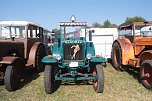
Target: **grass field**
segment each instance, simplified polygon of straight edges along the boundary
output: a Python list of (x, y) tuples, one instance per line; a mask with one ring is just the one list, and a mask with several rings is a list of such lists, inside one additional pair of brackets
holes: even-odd
[(123, 72), (115, 71), (109, 63), (107, 67), (104, 67), (105, 79), (105, 85), (104, 92), (102, 93), (95, 93), (92, 85), (90, 84), (86, 85), (84, 84), (78, 85), (70, 84), (62, 84), (57, 90), (57, 91), (52, 94), (46, 94), (44, 90), (43, 83), (43, 71), (42, 73), (26, 76), (26, 79), (19, 90), (13, 92), (9, 92), (5, 90), (5, 88), (3, 84), (1, 84), (0, 89), (0, 101), (152, 101), (152, 91), (145, 89), (139, 81), (138, 78), (138, 74), (131, 71)]

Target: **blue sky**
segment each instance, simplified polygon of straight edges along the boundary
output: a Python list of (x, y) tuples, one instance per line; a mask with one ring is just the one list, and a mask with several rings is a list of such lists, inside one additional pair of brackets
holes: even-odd
[(0, 15), (0, 21), (7, 20), (23, 20), (38, 23), (48, 29), (57, 28), (59, 28), (58, 23), (58, 22), (63, 21), (69, 21), (71, 15), (75, 15), (78, 22), (79, 21), (84, 21), (88, 22), (88, 25), (90, 25), (94, 22), (98, 22), (102, 24), (107, 19), (111, 21), (111, 23), (114, 23), (118, 25), (124, 22), (126, 18), (127, 17), (140, 16), (146, 19), (147, 20), (152, 20), (152, 0), (1, 0), (0, 6), (0, 10), (1, 14)]

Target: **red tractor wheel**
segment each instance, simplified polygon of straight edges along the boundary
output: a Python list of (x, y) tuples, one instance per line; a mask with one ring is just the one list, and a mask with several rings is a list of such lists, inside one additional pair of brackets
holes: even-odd
[(112, 49), (112, 62), (113, 66), (116, 70), (123, 71), (124, 69), (121, 63), (122, 61), (122, 54), (120, 44), (119, 46), (118, 42), (114, 42)]
[(148, 89), (152, 89), (152, 60), (146, 60), (142, 62), (140, 70), (140, 75), (143, 86), (147, 88)]
[(96, 75), (97, 79), (93, 82), (93, 87), (96, 92), (99, 93), (103, 92), (104, 88), (104, 74), (103, 69), (101, 65), (96, 65), (96, 68), (93, 69), (93, 74)]
[(36, 58), (35, 62), (35, 66), (37, 67), (35, 67), (37, 71), (43, 71), (44, 69), (44, 65), (41, 61), (44, 56), (46, 56), (46, 50), (44, 45), (40, 44), (40, 45), (37, 50), (35, 60)]

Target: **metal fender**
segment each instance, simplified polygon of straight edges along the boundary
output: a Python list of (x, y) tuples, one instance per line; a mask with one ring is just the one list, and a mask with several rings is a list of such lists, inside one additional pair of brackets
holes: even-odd
[(106, 62), (105, 58), (101, 57), (92, 57), (90, 61), (91, 62)]
[(138, 64), (140, 65), (144, 60), (152, 60), (152, 50), (146, 50), (148, 51), (144, 51), (143, 54), (142, 52), (139, 58)]
[(134, 57), (134, 51), (133, 46), (129, 39), (125, 38), (121, 39), (117, 39), (113, 42), (118, 42), (120, 46), (122, 54), (122, 63), (123, 65), (127, 65), (129, 60), (129, 59), (133, 59)]
[(31, 49), (29, 55), (28, 64), (33, 64), (33, 67), (35, 67), (35, 58), (37, 50), (40, 44), (42, 44), (42, 42), (38, 42), (34, 43), (34, 44)]
[(52, 58), (48, 58), (48, 56), (45, 56), (42, 60), (43, 63), (57, 63), (57, 59), (53, 57)]
[(15, 60), (19, 59), (19, 57), (7, 56), (5, 56), (5, 58), (4, 56), (0, 62), (2, 64), (10, 64), (14, 63)]

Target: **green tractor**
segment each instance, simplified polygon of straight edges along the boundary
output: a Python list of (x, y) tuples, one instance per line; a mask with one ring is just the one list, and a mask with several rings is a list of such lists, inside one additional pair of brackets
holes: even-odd
[[(52, 55), (45, 56), (42, 60), (42, 61), (45, 65), (44, 76), (44, 85), (46, 93), (50, 94), (54, 92), (55, 81), (75, 81), (73, 82), (80, 81), (86, 81), (91, 82), (93, 83), (93, 87), (96, 92), (99, 93), (103, 92), (104, 88), (104, 74), (102, 66), (102, 63), (105, 63), (106, 59), (98, 55), (95, 55), (95, 51), (93, 42), (92, 41), (92, 33), (93, 31), (86, 32), (86, 28), (87, 24), (86, 22), (75, 22), (75, 18), (73, 15), (71, 18), (72, 22), (61, 22), (59, 23), (60, 27), (60, 34), (57, 35), (57, 39), (55, 43), (53, 44), (52, 49)], [(85, 32), (80, 31), (68, 32), (69, 31), (78, 29), (83, 28), (81, 27), (85, 28)], [(88, 35), (89, 36), (88, 40), (88, 42), (86, 36)]]

